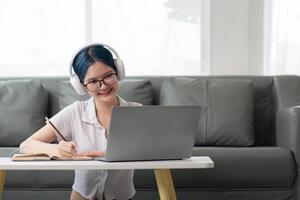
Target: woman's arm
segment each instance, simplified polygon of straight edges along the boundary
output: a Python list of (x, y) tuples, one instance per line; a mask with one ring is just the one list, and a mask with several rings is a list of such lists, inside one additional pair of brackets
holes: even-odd
[(75, 147), (75, 143), (73, 142), (60, 141), (59, 144), (49, 144), (56, 139), (56, 137), (55, 130), (48, 124), (46, 124), (46, 125), (36, 132), (31, 136), (21, 143), (19, 147), (21, 153), (39, 153), (43, 152), (52, 155), (54, 155), (62, 157), (70, 157), (76, 155)]

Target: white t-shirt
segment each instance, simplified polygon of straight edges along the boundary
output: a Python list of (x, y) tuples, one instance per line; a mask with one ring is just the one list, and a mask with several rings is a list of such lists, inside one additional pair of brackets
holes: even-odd
[[(77, 101), (62, 110), (50, 119), (50, 120), (68, 141), (74, 141), (76, 144), (77, 153), (85, 151), (96, 150), (105, 151), (107, 144), (104, 127), (100, 124), (97, 118), (95, 108), (94, 99), (93, 97), (86, 101)], [(75, 191), (79, 193), (84, 197), (88, 199), (95, 199), (102, 200), (103, 192), (107, 200), (115, 199), (120, 200), (126, 200), (132, 198), (135, 193), (133, 182), (134, 170), (75, 170), (75, 179), (72, 188)], [(119, 106), (141, 106), (141, 104), (132, 102), (128, 102), (118, 96)], [(61, 141), (61, 138), (57, 139)]]

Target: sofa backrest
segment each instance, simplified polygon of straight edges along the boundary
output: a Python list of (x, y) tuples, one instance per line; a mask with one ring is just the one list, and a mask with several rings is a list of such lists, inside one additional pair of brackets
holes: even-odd
[[(272, 92), (273, 82), (273, 77), (269, 76), (190, 76), (190, 78), (202, 80), (217, 79), (230, 79), (249, 80), (253, 83), (254, 101), (254, 117), (255, 139), (255, 145), (259, 146), (273, 145), (273, 134), (274, 130), (273, 119), (273, 96)], [(134, 77), (129, 77), (125, 80), (130, 82), (126, 82), (125, 87), (127, 92), (136, 88), (141, 91), (140, 94), (144, 95), (142, 98), (148, 104), (160, 105), (160, 92), (163, 81), (171, 77), (166, 76), (138, 76)], [(48, 112), (48, 116), (51, 116), (58, 112), (62, 107), (62, 103), (61, 96), (64, 92), (62, 88), (62, 83), (66, 84), (68, 80), (68, 77), (28, 77), (24, 78), (1, 78), (0, 81), (11, 80), (29, 79), (40, 80), (48, 93), (48, 104), (47, 108)], [(1, 126), (0, 129), (0, 145), (5, 147), (5, 140), (3, 141), (1, 137)], [(127, 87), (131, 81), (139, 81), (138, 86), (134, 83), (133, 86)], [(153, 102), (150, 96), (144, 94), (149, 91), (153, 97)], [(25, 133), (23, 138), (25, 138), (29, 135), (32, 133)], [(16, 141), (16, 144), (9, 146), (18, 146), (20, 141)], [(132, 94), (133, 98), (137, 97), (139, 94)], [(148, 82), (144, 82), (148, 80), (152, 88), (149, 88)], [(147, 90), (142, 90), (142, 87), (147, 87)], [(0, 122), (7, 119), (0, 119)], [(184, 76), (178, 76), (179, 78)]]
[[(189, 76), (188, 78), (203, 80), (208, 79), (237, 79), (248, 80), (252, 81), (253, 85), (254, 99), (254, 112), (255, 144), (253, 145), (258, 146), (273, 145), (274, 143), (273, 134), (274, 130), (273, 117), (273, 95), (272, 91), (273, 87), (273, 77), (269, 76)], [(139, 77), (137, 78), (149, 79), (153, 85), (154, 91), (154, 103), (160, 105), (160, 94), (161, 88), (163, 81), (171, 77)], [(176, 76), (179, 77), (187, 77), (185, 76)]]

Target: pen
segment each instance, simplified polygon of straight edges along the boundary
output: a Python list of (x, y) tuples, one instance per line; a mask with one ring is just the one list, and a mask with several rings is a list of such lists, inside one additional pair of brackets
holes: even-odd
[[(63, 140), (67, 142), (66, 138), (61, 134), (61, 133), (54, 125), (48, 118), (46, 115), (45, 119), (47, 123), (51, 125), (60, 136)], [(76, 150), (74, 144), (72, 146), (73, 152), (72, 150), (74, 156), (74, 151), (76, 156), (76, 153), (77, 155)]]
[(51, 125), (60, 136), (64, 141), (68, 141), (66, 139), (60, 132), (53, 124), (46, 116), (45, 118), (46, 122)]

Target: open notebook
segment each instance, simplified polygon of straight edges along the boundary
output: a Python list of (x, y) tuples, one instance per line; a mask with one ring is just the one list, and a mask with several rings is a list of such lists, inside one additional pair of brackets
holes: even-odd
[(54, 160), (58, 160), (63, 161), (61, 160), (68, 161), (79, 161), (90, 160), (94, 160), (94, 158), (86, 156), (78, 156), (67, 158), (63, 158), (58, 156), (52, 155), (50, 155), (46, 153), (42, 153), (26, 154), (24, 154), (16, 153), (12, 155), (11, 158), (12, 161), (41, 161)]

